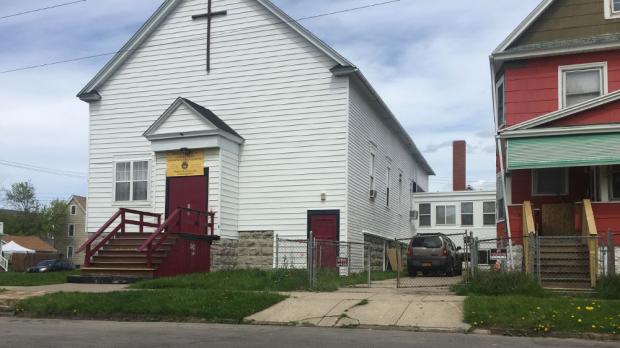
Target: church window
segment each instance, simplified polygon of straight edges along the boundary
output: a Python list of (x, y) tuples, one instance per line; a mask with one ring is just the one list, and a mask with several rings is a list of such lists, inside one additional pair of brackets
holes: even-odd
[(144, 201), (148, 199), (148, 161), (129, 161), (125, 162), (116, 162), (115, 185), (115, 201), (119, 202), (126, 201)]

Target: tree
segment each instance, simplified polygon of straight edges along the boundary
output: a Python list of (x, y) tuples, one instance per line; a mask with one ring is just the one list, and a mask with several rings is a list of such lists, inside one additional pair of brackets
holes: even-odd
[(4, 196), (4, 201), (8, 207), (17, 210), (16, 214), (8, 216), (7, 224), (15, 229), (8, 232), (21, 235), (31, 235), (41, 233), (41, 206), (36, 198), (34, 186), (29, 182), (19, 182), (11, 185), (10, 190), (3, 190)]
[[(67, 223), (68, 207), (68, 203), (60, 199), (56, 199), (42, 209), (41, 214), (42, 225), (40, 233), (46, 233), (56, 238), (65, 232), (65, 224)], [(47, 236), (40, 236), (45, 238)]]

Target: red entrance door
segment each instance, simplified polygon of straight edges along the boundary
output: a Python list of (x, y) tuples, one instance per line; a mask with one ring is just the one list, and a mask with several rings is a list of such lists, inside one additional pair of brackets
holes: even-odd
[[(171, 177), (167, 180), (168, 189), (166, 210), (167, 214), (171, 214), (178, 208), (187, 208), (196, 212), (183, 211), (178, 224), (174, 224), (169, 228), (169, 232), (179, 232), (195, 234), (202, 234), (205, 232), (200, 230), (201, 223), (198, 219), (205, 219), (208, 206), (208, 175), (203, 176)], [(203, 213), (200, 215), (195, 212)]]
[(330, 212), (332, 211), (326, 212), (317, 211), (315, 212), (309, 212), (309, 230), (312, 231), (313, 236), (316, 241), (316, 245), (314, 259), (315, 264), (322, 268), (336, 268), (339, 247), (338, 243), (339, 223), (339, 211)]

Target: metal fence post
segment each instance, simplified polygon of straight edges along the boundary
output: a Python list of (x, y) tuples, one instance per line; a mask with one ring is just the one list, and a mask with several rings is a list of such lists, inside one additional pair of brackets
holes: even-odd
[(395, 239), (396, 261), (396, 274), (397, 282), (396, 287), (399, 288), (400, 286), (400, 280), (401, 260), (401, 248), (397, 238)]
[(351, 253), (351, 244), (349, 243), (347, 243), (347, 257), (348, 261), (347, 266), (347, 275), (350, 276), (351, 274), (351, 262), (352, 258)]
[(608, 229), (607, 236), (607, 258), (608, 266), (607, 268), (608, 272), (607, 276), (614, 276), (616, 272), (615, 269), (615, 247), (613, 238), (613, 234), (611, 230), (612, 229)]
[(312, 231), (310, 231), (308, 236), (307, 245), (307, 266), (308, 280), (309, 286), (311, 289), (314, 287), (313, 280), (314, 279), (313, 275), (314, 271), (313, 256), (313, 235)]
[(368, 257), (367, 256), (368, 266), (367, 271), (368, 273), (368, 288), (372, 287), (371, 286), (371, 249), (371, 245), (369, 244), (367, 245), (368, 253), (367, 251)]
[(471, 273), (471, 278), (475, 277), (477, 271), (479, 259), (478, 261), (479, 254), (478, 252), (479, 244), (478, 239), (476, 236), (472, 241), (472, 245), (471, 258), (472, 262)]
[(276, 233), (275, 242), (275, 269), (279, 269), (279, 237)]

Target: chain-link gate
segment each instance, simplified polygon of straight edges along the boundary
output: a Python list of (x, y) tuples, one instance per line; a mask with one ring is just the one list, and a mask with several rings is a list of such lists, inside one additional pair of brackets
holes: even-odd
[(297, 239), (293, 237), (275, 236), (275, 269), (295, 269), (306, 270), (308, 278), (309, 287), (313, 289), (321, 287), (321, 283), (331, 281), (334, 277), (351, 276), (355, 275), (357, 279), (351, 286), (371, 287), (370, 256), (370, 243), (362, 243), (325, 240), (319, 240), (313, 238), (311, 233), (309, 239)]
[(450, 287), (460, 282), (468, 270), (470, 253), (467, 232), (454, 234), (441, 234), (435, 233), (419, 234), (411, 238), (401, 239), (396, 239), (397, 248), (397, 288), (427, 287), (444, 288)]

